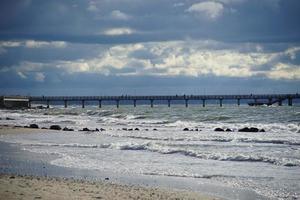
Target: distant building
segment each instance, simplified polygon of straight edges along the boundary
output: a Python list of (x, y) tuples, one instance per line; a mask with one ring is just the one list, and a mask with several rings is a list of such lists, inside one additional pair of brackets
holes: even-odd
[(8, 108), (12, 109), (21, 108), (28, 108), (30, 107), (30, 103), (28, 98), (23, 96), (0, 96), (0, 107), (3, 108)]

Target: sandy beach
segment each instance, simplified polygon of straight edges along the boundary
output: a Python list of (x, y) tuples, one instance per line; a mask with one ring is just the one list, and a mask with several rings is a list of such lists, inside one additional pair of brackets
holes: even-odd
[(88, 182), (80, 180), (65, 179), (27, 176), (3, 175), (0, 175), (0, 198), (9, 200), (12, 199), (117, 199), (115, 200), (122, 199), (204, 199), (202, 200), (214, 199), (196, 193), (181, 191), (173, 191), (161, 189), (147, 188), (137, 186), (119, 185), (110, 183), (98, 182)]
[[(10, 174), (0, 174), (0, 195), (1, 199), (63, 199), (135, 199), (200, 199), (207, 200), (216, 198), (211, 197), (194, 192), (177, 190), (160, 188), (147, 187), (136, 185), (126, 185), (113, 183), (109, 180), (95, 181), (69, 178), (55, 177), (34, 176)], [(0, 131), (0, 135), (9, 134), (22, 134), (40, 132), (40, 129), (35, 129), (6, 126), (1, 126)], [(53, 130), (42, 130), (46, 132)]]

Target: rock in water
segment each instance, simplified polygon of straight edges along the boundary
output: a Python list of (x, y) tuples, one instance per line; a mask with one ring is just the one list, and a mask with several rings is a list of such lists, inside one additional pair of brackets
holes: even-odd
[(30, 124), (29, 128), (35, 128), (35, 129), (39, 128), (37, 124)]
[(223, 132), (225, 130), (221, 128), (215, 128), (214, 131), (221, 132)]
[(58, 125), (51, 125), (50, 128), (52, 130), (61, 130), (61, 127)]
[(232, 132), (232, 130), (228, 128), (224, 131), (228, 132)]
[(258, 128), (252, 127), (250, 128), (246, 127), (238, 130), (240, 132), (257, 132), (260, 130)]
[(87, 128), (83, 128), (82, 131), (91, 131)]
[(183, 131), (189, 131), (189, 129), (188, 128), (184, 128)]

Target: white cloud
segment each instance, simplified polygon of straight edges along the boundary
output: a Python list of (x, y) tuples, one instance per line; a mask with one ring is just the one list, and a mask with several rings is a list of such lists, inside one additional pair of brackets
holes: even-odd
[(22, 79), (26, 79), (28, 77), (22, 72), (17, 72), (17, 73)]
[(114, 36), (121, 35), (129, 35), (135, 33), (136, 31), (130, 28), (126, 27), (121, 27), (123, 28), (116, 28), (108, 29), (103, 32), (102, 33), (106, 35)]
[(42, 48), (46, 47), (61, 48), (65, 48), (67, 45), (67, 43), (63, 41), (49, 41), (51, 42), (43, 41), (28, 40), (26, 41), (25, 42), (24, 46), (28, 48)]
[(39, 82), (44, 82), (45, 77), (44, 73), (40, 72), (37, 72), (35, 75), (35, 80)]
[(287, 63), (280, 63), (282, 62), (278, 63), (272, 68), (270, 72), (267, 73), (267, 77), (271, 78), (272, 79), (300, 79), (300, 65), (295, 65)]
[(132, 17), (131, 16), (127, 14), (122, 12), (119, 10), (114, 10), (111, 12), (111, 16), (113, 19), (120, 20), (128, 20)]
[(198, 3), (192, 5), (192, 6), (187, 9), (188, 12), (194, 13), (198, 15), (200, 15), (212, 20), (216, 19), (222, 15), (224, 8), (223, 4), (218, 2), (212, 1), (206, 1)]
[(91, 12), (95, 12), (99, 11), (98, 6), (97, 8), (96, 2), (92, 1), (91, 0), (88, 4), (87, 10)]
[[(99, 55), (93, 58), (73, 60), (60, 60), (49, 63), (45, 63), (23, 62), (16, 66), (9, 68), (14, 70), (23, 78), (32, 73), (34, 74), (46, 71), (59, 71), (63, 73), (93, 73), (107, 75), (143, 75), (166, 76), (180, 76), (184, 75), (189, 76), (199, 77), (207, 75), (231, 77), (241, 77), (264, 76), (273, 79), (300, 79), (300, 68), (298, 65), (286, 64), (281, 61), (300, 49), (300, 47), (292, 47), (286, 50), (275, 52), (265, 52), (263, 47), (257, 44), (228, 44), (209, 40), (207, 41), (182, 41), (141, 43), (135, 44), (115, 45), (101, 51)], [(41, 82), (43, 75), (38, 75)]]

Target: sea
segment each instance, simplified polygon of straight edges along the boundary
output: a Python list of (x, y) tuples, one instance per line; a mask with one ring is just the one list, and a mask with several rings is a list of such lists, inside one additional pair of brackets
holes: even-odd
[[(41, 129), (33, 133), (4, 135), (0, 135), (0, 141), (13, 145), (17, 145), (24, 151), (40, 154), (55, 155), (55, 158), (48, 161), (50, 165), (68, 168), (96, 171), (100, 173), (109, 172), (116, 174), (148, 178), (152, 180), (158, 179), (172, 180), (179, 189), (181, 184), (189, 184), (192, 190), (205, 190), (204, 185), (211, 185), (210, 190), (206, 188), (208, 193), (214, 194), (217, 189), (216, 194), (225, 199), (289, 199), (300, 199), (300, 106), (253, 106), (243, 105), (239, 106), (230, 104), (221, 106), (208, 104), (205, 108), (200, 105), (191, 105), (187, 108), (183, 105), (176, 104), (169, 107), (165, 105), (156, 105), (152, 108), (148, 105), (139, 105), (135, 107), (131, 105), (122, 105), (118, 108), (112, 105), (104, 105), (101, 109), (96, 105), (89, 105), (82, 109), (79, 105), (72, 105), (65, 109), (61, 104), (46, 109), (0, 110), (0, 125), (24, 126), (35, 123), (40, 127), (48, 128), (54, 124), (74, 129), (74, 131), (45, 131)], [(255, 127), (259, 129), (264, 129), (265, 132), (239, 132), (238, 130), (245, 127)], [(228, 196), (228, 187), (232, 192), (243, 193), (252, 193), (252, 198), (247, 195)], [(216, 132), (214, 128), (230, 129), (232, 131)], [(85, 128), (98, 131), (79, 131)]]

